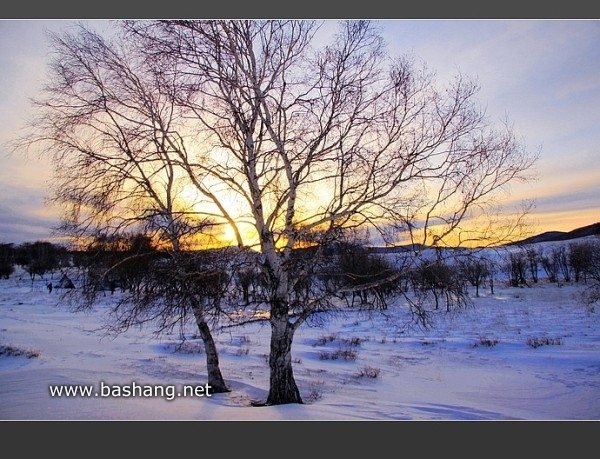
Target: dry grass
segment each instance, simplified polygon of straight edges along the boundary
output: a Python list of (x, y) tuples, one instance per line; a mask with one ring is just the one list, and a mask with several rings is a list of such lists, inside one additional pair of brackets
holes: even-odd
[(10, 345), (0, 345), (0, 356), (17, 357), (35, 358), (40, 356), (40, 353), (41, 352), (29, 349), (25, 349)]

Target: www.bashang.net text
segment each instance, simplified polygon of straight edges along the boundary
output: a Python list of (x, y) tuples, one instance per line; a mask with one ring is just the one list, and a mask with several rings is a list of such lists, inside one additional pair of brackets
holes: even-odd
[(117, 398), (142, 397), (160, 397), (170, 401), (178, 397), (211, 397), (211, 386), (207, 383), (203, 385), (183, 385), (179, 386), (173, 385), (146, 385), (133, 382), (129, 384), (107, 384), (101, 380), (99, 386), (89, 385), (49, 385), (50, 397), (113, 397)]

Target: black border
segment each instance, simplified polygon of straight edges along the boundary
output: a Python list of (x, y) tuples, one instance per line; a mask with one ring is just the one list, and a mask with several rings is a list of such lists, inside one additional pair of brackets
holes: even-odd
[(154, 421), (18, 421), (0, 423), (3, 451), (16, 452), (19, 457), (55, 451), (63, 455), (72, 451), (79, 457), (86, 455), (102, 457), (124, 454), (160, 458), (178, 455), (230, 457), (234, 454), (249, 459), (254, 451), (262, 457), (275, 456), (279, 459), (292, 459), (297, 457), (327, 455), (338, 457), (371, 457), (375, 455), (403, 456), (412, 452), (422, 457), (451, 457), (454, 451), (462, 457), (511, 457), (523, 454), (538, 457), (585, 457), (593, 451), (599, 424), (595, 421), (576, 421), (568, 424), (552, 421), (305, 421), (263, 421), (259, 422), (237, 421), (218, 422)]
[(216, 2), (181, 0), (171, 0), (167, 2), (142, 2), (106, 0), (102, 2), (69, 2), (62, 0), (51, 2), (36, 2), (26, 1), (10, 2), (3, 6), (1, 15), (6, 18), (19, 19), (116, 19), (189, 18), (272, 19), (276, 18), (321, 19), (352, 18), (377, 19), (394, 18), (419, 19), (588, 19), (600, 18), (600, 4), (584, 0), (571, 1), (567, 3), (548, 2), (540, 3), (509, 0), (502, 2), (473, 2), (464, 0), (451, 2), (440, 0), (421, 2), (378, 0), (369, 0), (361, 2), (341, 2), (308, 0), (289, 2), (266, 2), (262, 3), (239, 0)]

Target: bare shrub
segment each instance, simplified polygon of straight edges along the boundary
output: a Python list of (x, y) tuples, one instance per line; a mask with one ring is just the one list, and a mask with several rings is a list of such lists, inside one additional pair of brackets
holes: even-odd
[(247, 347), (243, 347), (238, 349), (237, 349), (235, 353), (236, 356), (241, 356), (248, 355), (249, 353), (249, 348)]
[(343, 348), (331, 352), (323, 351), (319, 354), (319, 360), (335, 360), (342, 359), (348, 361), (354, 361), (358, 356), (357, 352), (349, 348)]
[(336, 333), (330, 333), (332, 334), (322, 336), (313, 344), (313, 348), (315, 346), (323, 346), (330, 342), (334, 341), (338, 338), (338, 334)]
[(379, 376), (381, 371), (380, 368), (377, 368), (369, 366), (366, 366), (362, 368), (358, 374), (358, 377), (366, 377), (374, 379), (378, 377)]
[(344, 341), (347, 345), (357, 347), (355, 346), (360, 346), (361, 344), (364, 340), (359, 337), (353, 337), (349, 339), (345, 339)]
[(306, 397), (306, 402), (311, 403), (321, 400), (323, 396), (323, 392), (322, 387), (324, 386), (324, 382), (321, 378), (311, 384), (310, 391), (309, 389), (308, 394)]
[(492, 338), (481, 336), (480, 336), (477, 343), (473, 346), (476, 347), (480, 346), (487, 347), (492, 347), (496, 346), (499, 342), (500, 341), (496, 338)]
[(11, 345), (0, 345), (0, 356), (17, 357), (35, 358), (40, 356), (40, 352), (35, 350), (25, 349)]
[(563, 338), (559, 337), (554, 338), (546, 337), (529, 337), (527, 340), (527, 345), (531, 347), (536, 348), (546, 345), (560, 345), (564, 344)]

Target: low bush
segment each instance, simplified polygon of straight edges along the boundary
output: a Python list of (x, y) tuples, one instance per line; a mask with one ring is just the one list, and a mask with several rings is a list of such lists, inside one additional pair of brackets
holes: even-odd
[(348, 361), (355, 361), (358, 355), (357, 352), (349, 348), (344, 348), (329, 352), (324, 351), (319, 354), (320, 360), (335, 360), (342, 359)]
[(475, 346), (492, 347), (496, 346), (499, 342), (500, 341), (496, 338), (492, 338), (480, 336), (478, 342)]
[(563, 345), (563, 339), (559, 337), (555, 338), (545, 337), (529, 337), (527, 341), (527, 345), (531, 347), (536, 348), (546, 345)]
[(22, 357), (31, 358), (39, 357), (40, 353), (39, 351), (32, 350), (20, 348), (10, 345), (0, 345), (0, 356)]
[(362, 368), (358, 374), (358, 377), (360, 377), (377, 378), (380, 374), (380, 368), (370, 367), (371, 366), (366, 366)]

